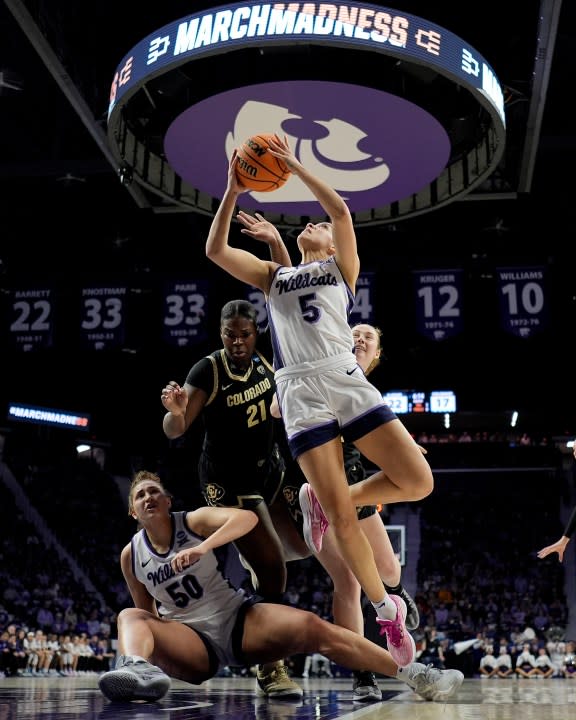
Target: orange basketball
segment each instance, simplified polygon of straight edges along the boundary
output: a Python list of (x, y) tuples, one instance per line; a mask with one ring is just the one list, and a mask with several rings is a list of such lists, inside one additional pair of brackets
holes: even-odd
[(268, 148), (268, 138), (272, 137), (272, 134), (258, 134), (250, 137), (238, 148), (236, 168), (236, 173), (239, 180), (243, 185), (251, 190), (262, 192), (268, 192), (276, 190), (285, 184), (291, 174), (285, 163), (271, 154)]

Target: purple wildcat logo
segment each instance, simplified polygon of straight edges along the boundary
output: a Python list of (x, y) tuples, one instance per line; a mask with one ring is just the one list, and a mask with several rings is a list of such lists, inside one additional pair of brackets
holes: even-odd
[[(175, 119), (166, 133), (164, 145), (165, 154), (173, 170), (192, 186), (214, 197), (221, 198), (225, 187), (227, 164), (233, 150), (252, 134), (276, 132), (287, 136), (296, 155), (306, 167), (324, 179), (344, 197), (353, 212), (368, 210), (401, 200), (423, 189), (442, 173), (450, 157), (450, 143), (446, 131), (434, 117), (413, 103), (385, 92), (352, 84), (312, 81), (287, 81), (242, 87), (208, 98), (189, 108)], [(313, 215), (318, 213), (318, 204), (301, 181), (293, 175), (282, 188), (270, 193), (247, 192), (242, 197), (241, 206), (289, 214)]]

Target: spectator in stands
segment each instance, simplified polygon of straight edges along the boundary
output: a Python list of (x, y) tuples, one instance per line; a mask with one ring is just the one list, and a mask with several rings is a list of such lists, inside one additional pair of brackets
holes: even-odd
[(78, 618), (77, 622), (73, 630), (78, 635), (88, 635), (89, 631), (88, 627), (88, 623), (86, 615), (84, 612), (78, 612)]
[(313, 653), (306, 656), (302, 678), (317, 677), (333, 677), (330, 660), (325, 656), (320, 653)]
[(26, 663), (24, 671), (26, 675), (36, 674), (40, 658), (41, 649), (38, 644), (34, 631), (28, 631), (23, 642), (24, 650), (26, 654)]
[(51, 627), (52, 631), (59, 635), (64, 633), (68, 630), (68, 626), (64, 619), (63, 613), (60, 611), (54, 612), (54, 621)]
[[(0, 604), (0, 628), (6, 628), (10, 621), (10, 616), (5, 607)], [(0, 562), (3, 560), (0, 554)]]
[(552, 677), (555, 672), (555, 668), (546, 648), (544, 647), (539, 647), (535, 660), (535, 670), (534, 677), (541, 677), (546, 679)]
[(562, 673), (564, 678), (569, 679), (576, 679), (576, 650), (575, 643), (570, 641), (566, 643), (566, 654), (562, 663)]
[(99, 633), (100, 629), (100, 621), (99, 612), (97, 608), (93, 608), (90, 612), (88, 617), (86, 621), (86, 626), (88, 635), (92, 636)]
[(12, 673), (8, 670), (13, 662), (13, 659), (9, 644), (9, 633), (5, 630), (0, 633), (0, 678), (4, 677)]
[(484, 655), (480, 658), (479, 670), (480, 676), (489, 678), (497, 675), (498, 671), (498, 664), (493, 652), (493, 646), (486, 646)]
[(93, 658), (94, 652), (85, 633), (81, 633), (73, 636), (72, 640), (75, 645), (75, 650), (78, 657), (77, 672), (85, 674), (93, 670), (94, 666)]
[(507, 648), (501, 646), (497, 660), (498, 671), (497, 672), (498, 677), (503, 678), (510, 677), (513, 673), (513, 667), (511, 655), (507, 652)]
[(421, 653), (418, 660), (426, 664), (430, 664), (434, 667), (442, 669), (445, 667), (445, 656), (441, 640), (438, 636), (437, 628), (433, 626), (427, 629), (421, 644)]
[(116, 654), (112, 649), (107, 638), (100, 638), (98, 641), (94, 656), (97, 663), (96, 668), (97, 672), (105, 672), (111, 669), (113, 659), (115, 658)]
[(7, 631), (2, 636), (1, 646), (0, 671), (7, 677), (16, 677), (23, 669), (25, 661), (25, 654), (19, 646), (16, 633)]
[(102, 638), (110, 638), (113, 624), (115, 625), (115, 620), (112, 613), (105, 613), (100, 622), (98, 633)]
[(562, 641), (554, 641), (552, 640), (547, 643), (546, 647), (555, 671), (555, 677), (562, 677), (563, 662), (566, 654), (566, 644)]
[(78, 621), (78, 615), (76, 611), (73, 603), (71, 602), (66, 608), (64, 614), (64, 621), (71, 632), (74, 632)]
[(50, 600), (45, 600), (42, 606), (36, 614), (36, 627), (42, 629), (45, 633), (51, 630), (55, 619), (54, 614), (52, 611)]
[(434, 621), (436, 628), (445, 629), (448, 624), (449, 611), (444, 602), (440, 602), (434, 609)]
[(76, 652), (74, 643), (70, 634), (66, 634), (61, 638), (60, 657), (60, 673), (64, 675), (76, 675), (76, 668), (78, 661), (78, 656)]
[(25, 629), (21, 627), (15, 629), (14, 633), (16, 637), (14, 654), (17, 658), (17, 661), (19, 674), (25, 670), (27, 662), (28, 656), (25, 646), (25, 642), (27, 634)]
[(43, 666), (44, 674), (55, 674), (59, 661), (60, 643), (58, 637), (55, 633), (48, 633), (46, 637), (46, 642), (45, 646), (46, 650), (46, 654)]
[(300, 607), (300, 594), (296, 588), (291, 584), (287, 589), (285, 596), (285, 602), (289, 605), (295, 607)]
[(536, 661), (529, 643), (524, 643), (522, 647), (522, 652), (517, 656), (515, 671), (519, 677), (526, 678), (532, 678), (536, 673)]

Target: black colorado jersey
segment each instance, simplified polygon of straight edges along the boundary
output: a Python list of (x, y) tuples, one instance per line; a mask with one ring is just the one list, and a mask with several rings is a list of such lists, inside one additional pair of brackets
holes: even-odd
[(205, 391), (209, 396), (202, 413), (205, 431), (203, 451), (212, 461), (219, 465), (234, 464), (241, 458), (243, 467), (258, 466), (269, 460), (274, 448), (274, 422), (270, 412), (270, 407), (275, 391), (274, 370), (267, 360), (257, 351), (253, 355), (250, 365), (243, 373), (232, 367), (224, 350), (220, 349), (201, 359), (191, 368), (186, 379), (187, 383)]

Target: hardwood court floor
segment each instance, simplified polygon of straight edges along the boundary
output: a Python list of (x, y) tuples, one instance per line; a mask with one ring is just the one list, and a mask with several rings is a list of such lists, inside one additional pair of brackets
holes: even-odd
[(306, 691), (302, 702), (272, 701), (255, 697), (253, 679), (231, 678), (214, 679), (198, 687), (174, 681), (171, 692), (160, 702), (151, 704), (114, 704), (107, 701), (99, 691), (96, 677), (29, 678), (0, 678), (0, 720), (148, 720), (155, 718), (162, 720), (491, 720), (569, 720), (576, 717), (576, 682), (562, 679), (544, 680), (488, 680), (466, 679), (456, 696), (443, 703), (426, 702), (413, 693), (406, 685), (394, 680), (378, 680), (385, 698), (382, 702), (366, 705), (352, 703), (351, 680), (323, 679), (298, 680)]

